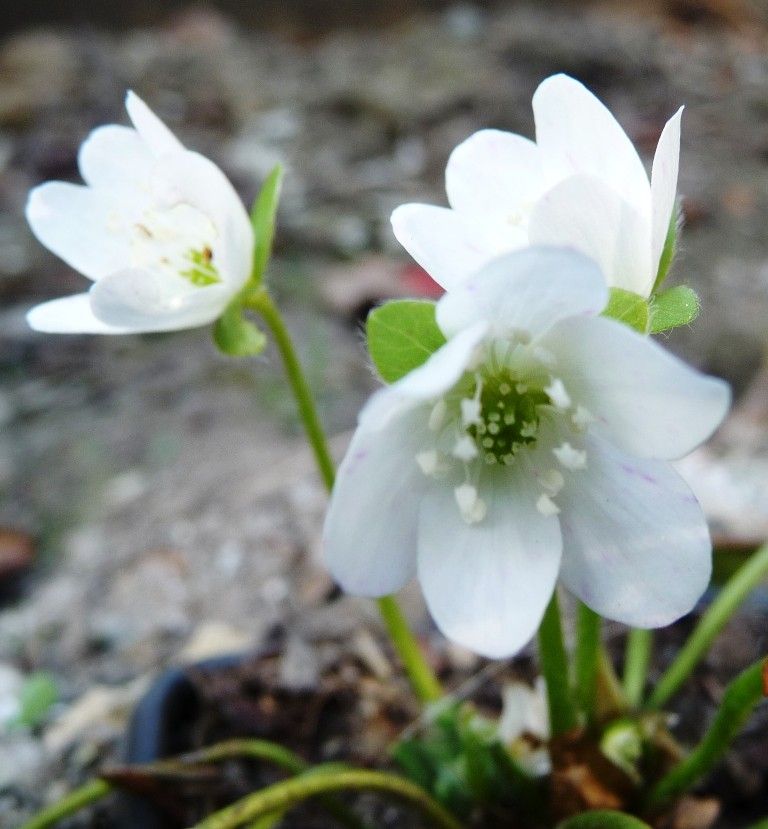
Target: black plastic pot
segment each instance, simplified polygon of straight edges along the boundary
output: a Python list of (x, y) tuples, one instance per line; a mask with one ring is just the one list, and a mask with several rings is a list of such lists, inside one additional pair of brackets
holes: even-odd
[[(124, 756), (128, 764), (153, 762), (189, 750), (190, 746), (184, 744), (180, 737), (187, 733), (186, 725), (196, 719), (201, 709), (201, 699), (189, 675), (192, 669), (208, 673), (232, 668), (253, 657), (245, 654), (231, 654), (202, 661), (193, 665), (168, 669), (159, 676), (139, 703), (132, 717), (128, 731)], [(125, 794), (123, 798), (124, 805), (121, 823), (126, 829), (166, 829), (163, 817), (146, 801), (136, 796)]]

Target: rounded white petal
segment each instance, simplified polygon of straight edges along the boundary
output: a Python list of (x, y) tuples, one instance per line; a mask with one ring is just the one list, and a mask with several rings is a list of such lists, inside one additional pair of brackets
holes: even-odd
[(575, 595), (599, 614), (632, 626), (646, 628), (666, 626), (690, 611), (707, 587), (711, 573), (711, 545), (704, 514), (688, 486), (670, 465), (662, 461), (642, 460), (625, 454), (593, 435), (587, 442), (588, 466), (585, 471), (568, 476), (564, 488), (559, 495), (563, 541), (562, 581)]
[(131, 90), (126, 95), (125, 105), (129, 116), (135, 128), (153, 155), (157, 156), (185, 149), (182, 144), (166, 126), (152, 111), (142, 99)]
[(489, 326), (490, 333), (495, 336), (506, 336), (519, 332), (526, 332), (533, 337), (538, 337), (560, 320), (571, 316), (599, 314), (606, 304), (608, 295), (601, 272), (592, 260), (572, 250), (538, 247), (510, 253), (496, 258), (478, 272), (441, 298), (437, 304), (436, 319), (446, 337), (484, 320)]
[(641, 160), (631, 141), (609, 110), (585, 87), (573, 78), (560, 74), (544, 80), (534, 94), (533, 101), (537, 143), (543, 155), (545, 168), (552, 183), (580, 173), (596, 176), (612, 188), (633, 206), (643, 217), (650, 218), (650, 191), (648, 178)]
[(595, 419), (591, 428), (601, 433), (624, 450), (638, 456), (671, 459), (683, 457), (708, 438), (723, 420), (730, 405), (730, 389), (725, 382), (702, 374), (691, 368), (650, 339), (642, 336), (620, 323), (606, 318), (574, 319), (562, 321), (548, 333), (543, 344), (556, 357), (558, 373), (575, 402), (586, 408)]
[(383, 428), (393, 418), (419, 405), (436, 399), (453, 387), (472, 363), (477, 347), (483, 340), (487, 331), (487, 325), (481, 321), (450, 339), (421, 365), (391, 385), (381, 389), (373, 395), (360, 413), (360, 423), (371, 429)]
[(395, 237), (418, 263), (445, 289), (451, 289), (487, 262), (496, 251), (483, 243), (482, 234), (473, 233), (471, 224), (455, 211), (447, 208), (421, 204), (407, 204), (396, 208), (391, 217), (392, 226)]
[(87, 187), (61, 182), (49, 182), (35, 188), (30, 192), (26, 208), (26, 217), (34, 234), (42, 244), (80, 273), (94, 280), (125, 266), (130, 260), (129, 238), (111, 228), (119, 206), (112, 200), (110, 192), (97, 192)]
[(149, 179), (155, 159), (135, 129), (118, 125), (107, 125), (95, 129), (81, 145), (78, 156), (78, 164), (80, 172), (85, 182), (92, 187), (107, 189), (120, 189), (120, 193), (115, 195), (115, 201), (126, 198), (125, 190), (134, 191), (129, 198), (136, 198), (136, 191)]
[(446, 187), (449, 203), (458, 212), (477, 218), (508, 223), (518, 222), (546, 187), (543, 175), (539, 150), (534, 142), (515, 134), (492, 129), (487, 129), (475, 133), (455, 148), (449, 158), (446, 170)]
[(249, 278), (252, 265), (254, 238), (251, 222), (241, 200), (225, 175), (213, 162), (198, 153), (185, 150), (164, 155), (156, 162), (157, 186), (156, 196), (169, 206), (179, 203), (188, 204), (207, 216), (217, 226), (226, 243), (216, 250), (221, 278), (234, 289), (241, 287)]
[(653, 162), (651, 184), (652, 214), (652, 264), (657, 270), (674, 211), (678, 179), (681, 121), (683, 110), (682, 106), (666, 124), (660, 136)]
[(369, 596), (387, 595), (401, 588), (416, 572), (417, 518), (421, 495), (429, 482), (417, 465), (416, 456), (427, 444), (426, 412), (415, 412), (391, 421), (385, 428), (374, 431), (358, 427), (338, 472), (325, 522), (323, 548), (325, 561), (335, 580), (350, 593)]
[(646, 296), (650, 293), (657, 272), (651, 264), (651, 226), (647, 216), (637, 211), (620, 193), (592, 175), (574, 175), (562, 181), (546, 193), (533, 208), (529, 226), (529, 237), (531, 245), (551, 245), (571, 247), (592, 258), (599, 264), (608, 285), (619, 287)]
[(93, 313), (90, 302), (90, 294), (84, 293), (57, 299), (43, 303), (32, 308), (27, 315), (27, 321), (31, 328), (41, 332), (63, 334), (121, 334), (130, 333), (129, 329), (109, 325), (98, 319)]
[(173, 331), (207, 325), (220, 316), (231, 297), (231, 292), (222, 283), (200, 287), (194, 286), (182, 278), (165, 273), (140, 270), (124, 270), (109, 275), (95, 283), (90, 293), (91, 306), (95, 315), (106, 324), (134, 332)]
[(429, 491), (424, 498), (419, 523), (418, 574), (428, 606), (438, 626), (447, 637), (472, 650), (492, 658), (508, 657), (518, 651), (534, 636), (553, 591), (560, 563), (561, 537), (557, 517), (542, 515), (536, 508), (537, 491), (531, 478), (518, 470), (506, 469), (496, 474), (489, 474), (479, 493), (487, 508), (486, 516), (477, 523), (469, 524), (462, 518), (450, 487), (444, 486)]

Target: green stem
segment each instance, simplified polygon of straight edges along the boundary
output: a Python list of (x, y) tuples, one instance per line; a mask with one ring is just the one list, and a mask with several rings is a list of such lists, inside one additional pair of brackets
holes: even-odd
[(72, 792), (67, 796), (49, 807), (42, 810), (18, 829), (46, 829), (61, 820), (100, 800), (113, 791), (113, 786), (105, 781), (97, 779), (86, 784)]
[(434, 673), (428, 665), (420, 648), (410, 629), (399, 605), (391, 595), (377, 599), (380, 612), (390, 637), (400, 657), (404, 667), (414, 689), (422, 702), (427, 703), (435, 702), (443, 697), (443, 690)]
[(575, 693), (578, 703), (586, 718), (588, 723), (594, 719), (597, 678), (598, 658), (600, 647), (601, 617), (584, 604), (579, 602), (577, 614), (576, 645), (574, 657), (574, 669)]
[(555, 591), (546, 610), (538, 632), (539, 658), (542, 674), (546, 681), (551, 732), (553, 736), (569, 731), (577, 725), (576, 711), (573, 703), (570, 685), (568, 660), (563, 638), (558, 597)]
[(768, 543), (757, 551), (728, 581), (702, 617), (683, 648), (661, 679), (649, 698), (648, 706), (652, 708), (662, 708), (687, 678), (708, 649), (712, 642), (747, 596), (768, 574)]
[(653, 645), (653, 636), (652, 631), (644, 629), (631, 629), (628, 634), (625, 651), (623, 683), (624, 693), (630, 707), (635, 709), (640, 707), (644, 693)]
[(193, 829), (233, 829), (265, 815), (286, 809), (314, 796), (345, 790), (370, 790), (393, 795), (415, 806), (433, 825), (442, 829), (462, 829), (461, 824), (436, 801), (418, 786), (396, 775), (373, 771), (353, 770), (318, 773), (281, 782), (248, 796), (198, 823)]
[(197, 751), (186, 753), (174, 759), (160, 761), (158, 765), (162, 766), (212, 763), (234, 758), (246, 758), (270, 762), (288, 772), (292, 774), (299, 774), (309, 769), (309, 764), (293, 752), (276, 743), (258, 739), (234, 739), (215, 744)]
[(763, 697), (763, 673), (766, 668), (766, 660), (762, 659), (748, 668), (729, 684), (714, 720), (701, 742), (691, 753), (675, 766), (652, 788), (647, 800), (649, 811), (657, 810), (668, 801), (683, 792), (709, 771), (726, 750), (754, 708)]
[(628, 705), (612, 662), (605, 648), (600, 646), (598, 653), (597, 682), (598, 688), (599, 713), (602, 717), (619, 715), (627, 711)]
[[(279, 310), (266, 290), (262, 289), (248, 299), (248, 305), (262, 317), (272, 333), (279, 351), (298, 406), (299, 413), (314, 453), (318, 468), (328, 491), (332, 490), (335, 478), (335, 469), (323, 428), (319, 418), (312, 393), (303, 371), (291, 337)], [(443, 693), (439, 682), (427, 662), (394, 597), (386, 595), (377, 601), (385, 625), (415, 691), (423, 702), (430, 702), (440, 698)]]

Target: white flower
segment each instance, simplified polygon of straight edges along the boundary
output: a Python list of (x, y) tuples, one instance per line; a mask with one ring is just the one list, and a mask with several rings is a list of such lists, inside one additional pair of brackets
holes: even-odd
[(609, 284), (646, 296), (652, 291), (674, 209), (678, 173), (681, 109), (666, 123), (656, 150), (650, 183), (643, 164), (630, 140), (606, 107), (582, 84), (563, 74), (545, 79), (533, 97), (537, 143), (518, 135), (495, 130), (477, 132), (453, 150), (446, 169), (446, 187), (450, 208), (410, 203), (397, 208), (391, 217), (396, 238), (439, 284), (449, 290), (497, 255), (529, 245), (571, 246), (597, 260)]
[(227, 178), (211, 161), (185, 147), (134, 93), (127, 93), (126, 106), (134, 128), (110, 124), (95, 130), (81, 146), (78, 161), (85, 186), (51, 181), (32, 190), (25, 213), (36, 237), (55, 254), (94, 282), (89, 292), (44, 303), (32, 309), (27, 318), (32, 328), (45, 332), (114, 334), (175, 330), (204, 325), (214, 321), (249, 278), (253, 252), (253, 233), (247, 213)]
[[(662, 627), (689, 611), (708, 585), (712, 550), (703, 513), (688, 487), (666, 460), (683, 456), (708, 437), (724, 417), (731, 398), (726, 384), (695, 372), (651, 340), (600, 314), (608, 292), (596, 263), (583, 255), (564, 249), (530, 248), (500, 257), (441, 298), (437, 305), (437, 322), (449, 340), (421, 366), (374, 395), (362, 411), (359, 425), (339, 472), (324, 530), (324, 554), (333, 576), (348, 592), (372, 596), (391, 594), (417, 574), (434, 620), (450, 639), (492, 658), (515, 654), (534, 634), (558, 580), (599, 614), (638, 627)], [(477, 453), (467, 452), (466, 437), (474, 443)]]

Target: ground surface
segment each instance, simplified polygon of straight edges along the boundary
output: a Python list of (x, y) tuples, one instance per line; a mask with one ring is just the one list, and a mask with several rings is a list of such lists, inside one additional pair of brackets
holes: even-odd
[[(557, 70), (577, 75), (605, 99), (649, 159), (664, 120), (685, 102), (681, 178), (687, 225), (676, 272), (701, 292), (705, 309), (699, 324), (672, 337), (669, 344), (699, 366), (726, 376), (747, 402), (716, 442), (686, 463), (720, 535), (749, 539), (768, 535), (766, 385), (753, 384), (766, 343), (768, 299), (768, 60), (764, 10), (736, 2), (653, 3), (523, 4), (482, 10), (466, 4), (370, 30), (338, 30), (316, 37), (252, 32), (214, 13), (187, 12), (154, 27), (107, 32), (95, 28), (19, 31), (0, 44), (0, 523), (36, 539), (37, 567), (0, 611), (0, 661), (10, 672), (51, 671), (59, 684), (61, 700), (44, 730), (0, 742), (0, 809), (14, 821), (117, 752), (127, 713), (151, 677), (170, 662), (260, 644), (278, 632), (285, 643), (281, 680), (289, 687), (312, 688), (325, 666), (352, 652), (384, 679), (387, 671), (373, 611), (367, 603), (345, 598), (328, 603), (331, 586), (319, 560), (318, 539), (325, 498), (300, 434), (274, 353), (252, 363), (226, 361), (216, 353), (205, 330), (155, 338), (51, 338), (28, 332), (22, 315), (34, 301), (82, 289), (82, 281), (37, 245), (23, 224), (26, 190), (43, 179), (76, 177), (76, 148), (91, 126), (124, 118), (120, 105), (126, 87), (138, 90), (190, 146), (211, 155), (230, 174), (247, 201), (276, 160), (288, 166), (273, 283), (288, 313), (338, 452), (373, 381), (360, 342), (356, 313), (376, 299), (402, 290), (407, 259), (388, 231), (388, 212), (405, 200), (443, 201), (441, 175), (448, 152), (459, 140), (484, 125), (531, 133), (530, 97), (540, 79)], [(759, 650), (763, 608), (753, 604), (749, 623), (736, 625), (713, 659), (713, 676), (730, 676)], [(472, 658), (439, 644), (413, 590), (405, 600), (437, 657), (465, 674), (477, 667)]]

